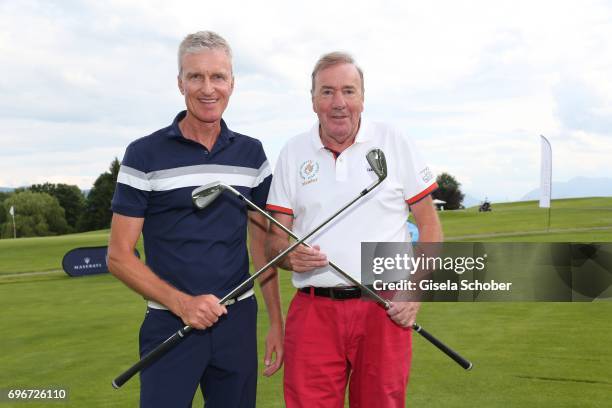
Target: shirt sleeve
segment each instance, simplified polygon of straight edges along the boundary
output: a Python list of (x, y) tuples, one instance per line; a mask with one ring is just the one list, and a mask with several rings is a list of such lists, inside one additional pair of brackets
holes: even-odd
[(137, 149), (134, 142), (127, 147), (118, 175), (117, 182), (111, 205), (112, 212), (131, 217), (136, 217), (140, 218), (144, 217), (148, 206), (148, 200), (151, 189), (151, 185), (144, 168), (144, 159)]
[(292, 201), (292, 192), (290, 181), (292, 178), (288, 165), (288, 147), (285, 146), (278, 157), (270, 190), (266, 207), (268, 211), (283, 213), (289, 215), (294, 215)]
[(269, 193), (272, 180), (272, 175), (271, 168), (265, 154), (263, 147), (260, 142), (260, 160), (262, 163), (259, 168), (251, 192), (251, 196), (252, 200), (258, 207), (263, 208), (266, 204)]
[(401, 166), (401, 175), (404, 193), (404, 198), (407, 203), (411, 205), (417, 202), (435, 191), (438, 187), (435, 176), (414, 144), (411, 139), (406, 136), (402, 135), (397, 140), (400, 155), (403, 159)]

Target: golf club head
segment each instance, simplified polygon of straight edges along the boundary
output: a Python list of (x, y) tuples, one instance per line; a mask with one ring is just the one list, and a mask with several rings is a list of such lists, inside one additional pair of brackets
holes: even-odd
[(387, 168), (386, 159), (384, 154), (382, 150), (377, 148), (373, 148), (375, 149), (370, 150), (366, 155), (367, 160), (371, 167), (378, 177), (380, 181), (384, 180), (387, 176)]
[(238, 198), (242, 198), (243, 197), (241, 193), (232, 186), (221, 182), (219, 182), (219, 186), (223, 189), (230, 192), (238, 197)]
[(225, 188), (223, 184), (218, 181), (213, 182), (197, 188), (192, 192), (192, 200), (194, 204), (198, 209), (202, 209), (207, 207), (211, 203), (223, 192)]

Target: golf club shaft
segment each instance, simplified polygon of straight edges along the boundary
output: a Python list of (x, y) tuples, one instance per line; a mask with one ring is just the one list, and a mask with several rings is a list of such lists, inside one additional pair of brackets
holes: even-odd
[[(328, 261), (330, 266), (353, 284), (353, 285), (358, 286), (365, 291), (377, 301), (385, 307), (385, 309), (389, 309), (390, 305), (389, 301), (383, 298), (374, 291), (354, 278), (338, 266), (331, 261)], [(259, 212), (293, 238), (299, 240), (298, 236), (268, 213), (246, 198), (246, 197), (236, 190), (232, 188), (233, 192), (238, 195), (238, 197), (246, 202), (250, 206)], [(302, 244), (310, 248), (313, 246), (303, 240)]]
[[(472, 363), (461, 356), (415, 322), (412, 327), (417, 332), (462, 367), (467, 370), (472, 369)], [(352, 283), (364, 290), (378, 302), (386, 308), (384, 309), (389, 309), (391, 302), (383, 298), (367, 286), (355, 279), (334, 263), (329, 260), (329, 265)], [(236, 194), (250, 206), (259, 212), (289, 235), (295, 239), (299, 239), (298, 236), (268, 213), (249, 200), (239, 192), (232, 188), (232, 191)], [(302, 244), (312, 249), (311, 245), (304, 241)]]
[[(292, 250), (318, 231), (345, 210), (380, 184), (383, 181), (380, 179), (369, 187), (361, 191), (359, 195), (348, 203), (318, 226), (304, 237), (294, 243), (275, 257), (259, 270), (221, 299), (218, 304), (223, 304), (228, 300), (240, 295), (248, 285)], [(116, 378), (112, 383), (114, 388), (120, 387), (143, 368), (161, 357), (191, 332), (192, 326), (185, 326), (162, 343), (145, 356), (138, 362)]]
[(163, 342), (139, 361), (117, 377), (112, 381), (112, 385), (116, 390), (124, 384), (137, 373), (165, 354), (186, 336), (187, 336), (192, 329), (192, 326), (185, 326)]
[(241, 294), (245, 287), (246, 287), (255, 279), (270, 267), (274, 265), (291, 251), (317, 232), (331, 221), (357, 201), (375, 188), (383, 180), (378, 180), (378, 181), (362, 191), (358, 196), (346, 204), (339, 210), (325, 220), (314, 229), (310, 231), (307, 235), (299, 239), (292, 244), (280, 253), (259, 270), (224, 297), (220, 302), (227, 298), (228, 299)]

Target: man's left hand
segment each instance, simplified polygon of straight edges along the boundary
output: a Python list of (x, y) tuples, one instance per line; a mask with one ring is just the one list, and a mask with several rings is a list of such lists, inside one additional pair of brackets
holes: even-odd
[(266, 367), (263, 372), (264, 376), (271, 376), (280, 369), (283, 363), (284, 357), (283, 343), (284, 333), (283, 327), (278, 325), (271, 325), (265, 343), (265, 349), (264, 366)]
[(391, 306), (387, 311), (388, 316), (398, 325), (405, 328), (410, 327), (415, 323), (417, 313), (420, 307), (420, 302), (393, 302)]

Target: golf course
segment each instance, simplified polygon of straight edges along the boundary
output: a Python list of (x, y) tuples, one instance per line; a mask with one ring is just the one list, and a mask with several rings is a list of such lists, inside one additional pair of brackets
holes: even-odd
[[(408, 392), (408, 407), (612, 407), (612, 298), (592, 302), (562, 303), (424, 303), (418, 317), (418, 323), (475, 364), (472, 371), (465, 371), (417, 334), (413, 335), (413, 362)], [(78, 247), (107, 245), (109, 230), (42, 238), (0, 239), (0, 292), (2, 332), (0, 363), (0, 390), (64, 388), (69, 393), (66, 401), (0, 402), (0, 407), (138, 407), (139, 379), (135, 377), (118, 390), (113, 389), (110, 381), (138, 360), (138, 330), (145, 311), (145, 301), (109, 274), (70, 279), (61, 269), (62, 256), (69, 250)], [(493, 204), (493, 212), (479, 213), (477, 208), (439, 212), (447, 241), (544, 242), (612, 242), (612, 197), (553, 200), (549, 226), (547, 209), (540, 209), (536, 201)], [(283, 407), (281, 372), (270, 378), (261, 375), (258, 381), (257, 407)], [(263, 359), (263, 343), (267, 330), (267, 316), (258, 292), (259, 305), (258, 330), (260, 365)], [(284, 313), (294, 292), (288, 272), (280, 271)], [(193, 406), (202, 407), (202, 398), (198, 390)], [(140, 243), (139, 252), (145, 254)]]

